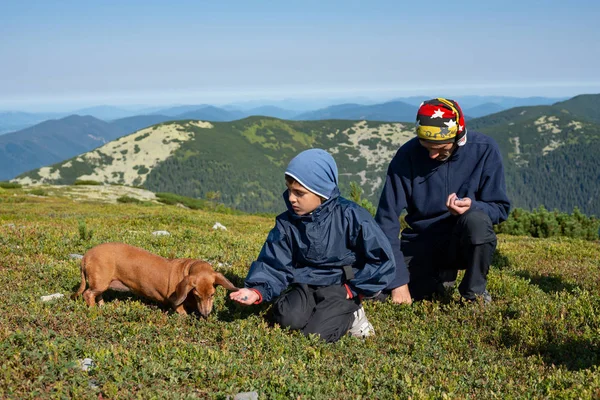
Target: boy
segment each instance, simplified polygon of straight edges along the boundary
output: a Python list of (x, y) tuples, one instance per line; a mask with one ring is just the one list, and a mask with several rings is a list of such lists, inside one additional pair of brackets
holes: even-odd
[(299, 330), (305, 335), (316, 334), (328, 342), (335, 342), (348, 332), (353, 336), (366, 337), (374, 334), (373, 328), (366, 317), (361, 302), (362, 297), (374, 297), (391, 282), (395, 273), (395, 264), (390, 243), (369, 213), (356, 204), (339, 196), (337, 167), (332, 155), (321, 149), (311, 149), (302, 152), (290, 162), (285, 172), (287, 190), (283, 195), (288, 210), (276, 217), (276, 224), (269, 234), (257, 260), (252, 264), (245, 282), (245, 288), (230, 294), (230, 298), (242, 304), (249, 305), (276, 299), (273, 308), (275, 321), (283, 327)]

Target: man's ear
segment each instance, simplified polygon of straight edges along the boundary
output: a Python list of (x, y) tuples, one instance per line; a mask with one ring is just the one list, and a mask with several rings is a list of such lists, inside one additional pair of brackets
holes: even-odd
[(174, 306), (176, 307), (183, 303), (189, 293), (193, 287), (192, 283), (189, 276), (186, 276), (177, 286), (175, 293), (171, 296), (171, 300)]
[(231, 291), (236, 291), (240, 289), (238, 288), (231, 283), (225, 276), (218, 272), (214, 272), (215, 282), (216, 285), (220, 285), (227, 289)]

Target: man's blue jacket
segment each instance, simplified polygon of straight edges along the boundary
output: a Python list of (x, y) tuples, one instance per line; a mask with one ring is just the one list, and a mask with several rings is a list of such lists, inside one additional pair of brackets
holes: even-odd
[[(442, 163), (430, 158), (427, 149), (420, 145), (418, 137), (413, 138), (400, 148), (390, 163), (375, 219), (388, 238), (392, 246), (396, 267), (396, 276), (387, 289), (391, 289), (409, 283), (409, 274), (404, 258), (403, 249), (410, 251), (411, 245), (417, 242), (428, 241), (433, 248), (450, 234), (458, 217), (451, 215), (446, 206), (446, 200), (450, 194), (455, 193), (460, 198), (469, 197), (472, 201), (471, 209), (482, 210), (489, 216), (493, 224), (497, 224), (507, 219), (510, 203), (506, 193), (506, 187), (501, 155), (497, 144), (491, 137), (469, 130), (466, 145), (457, 148), (449, 159)], [(399, 217), (405, 208), (407, 212), (405, 220), (409, 226), (402, 231), (402, 244), (399, 238), (400, 230)]]
[[(277, 216), (275, 226), (270, 232), (256, 261), (252, 263), (244, 286), (259, 291), (263, 301), (269, 301), (278, 296), (292, 283), (302, 283), (310, 285), (326, 286), (346, 283), (354, 294), (373, 296), (385, 288), (393, 279), (395, 271), (392, 248), (388, 240), (367, 210), (340, 196), (337, 187), (330, 198), (309, 215), (301, 216), (295, 214), (289, 202), (287, 192), (283, 194), (288, 210)], [(346, 282), (343, 266), (352, 266), (354, 277)]]

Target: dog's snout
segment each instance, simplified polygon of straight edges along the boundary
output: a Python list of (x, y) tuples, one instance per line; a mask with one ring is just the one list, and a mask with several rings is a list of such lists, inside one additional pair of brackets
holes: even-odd
[(211, 313), (213, 306), (213, 301), (212, 297), (209, 298), (200, 300), (198, 307), (200, 313), (203, 317), (207, 318), (210, 313)]

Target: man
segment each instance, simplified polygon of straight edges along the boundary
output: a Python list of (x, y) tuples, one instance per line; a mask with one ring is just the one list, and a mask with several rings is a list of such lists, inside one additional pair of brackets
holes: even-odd
[[(476, 132), (467, 132), (462, 111), (456, 101), (437, 98), (422, 103), (417, 113), (416, 124), (417, 137), (410, 140), (400, 148), (390, 163), (384, 188), (379, 202), (376, 219), (392, 245), (396, 266), (396, 276), (386, 289), (395, 303), (407, 303), (429, 297), (435, 293), (443, 293), (446, 288), (453, 286), (459, 269), (467, 270), (458, 288), (463, 300), (473, 301), (480, 297), (488, 304), (492, 299), (486, 289), (488, 271), (496, 245), (496, 236), (492, 226), (506, 220), (511, 205), (507, 197), (502, 161), (498, 146), (492, 138)], [(407, 211), (406, 222), (410, 227), (403, 229), (401, 240), (399, 218), (403, 210)]]

